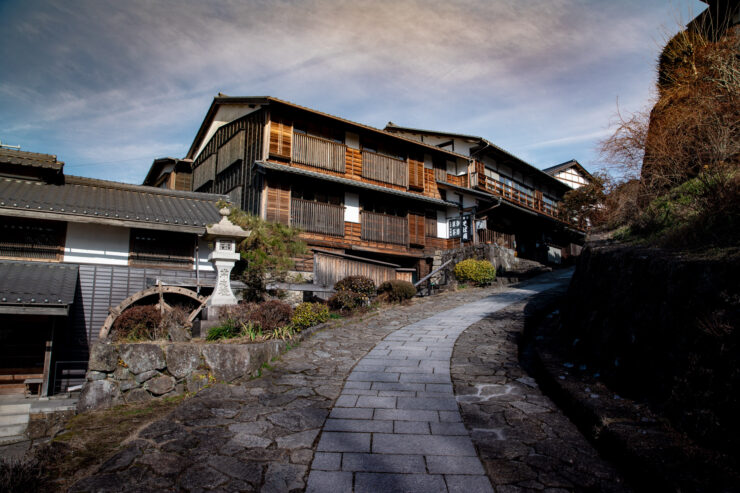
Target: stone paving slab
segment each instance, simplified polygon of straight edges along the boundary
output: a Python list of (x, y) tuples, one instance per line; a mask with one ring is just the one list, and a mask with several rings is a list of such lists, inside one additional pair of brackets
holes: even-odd
[(364, 492), (442, 492), (457, 491), (469, 493), (494, 491), (482, 465), (467, 429), (463, 423), (451, 381), (450, 362), (457, 338), (470, 326), (487, 316), (536, 293), (555, 287), (564, 281), (551, 278), (549, 283), (540, 283), (517, 289), (512, 289), (438, 313), (399, 328), (388, 335), (361, 359), (350, 374), (330, 416), (324, 426), (318, 447), (319, 452), (334, 453), (342, 456), (321, 456), (321, 460), (312, 462), (307, 491), (318, 491), (328, 487), (332, 478), (344, 485), (350, 481), (339, 472), (352, 473), (352, 488), (345, 491)]
[[(96, 473), (72, 486), (71, 491), (265, 491), (300, 491), (306, 488), (307, 477), (312, 486), (309, 491), (352, 492), (356, 474), (366, 474), (359, 483), (360, 488), (373, 484), (376, 472), (341, 471), (343, 452), (317, 451), (320, 431), (326, 420), (375, 420), (389, 423), (393, 428), (380, 424), (379, 431), (361, 431), (369, 436), (374, 433), (392, 434), (422, 417), (428, 422), (460, 422), (459, 411), (410, 410), (360, 407), (334, 407), (334, 401), (350, 389), (378, 392), (367, 395), (379, 397), (418, 397), (417, 392), (448, 392), (451, 388), (448, 376), (446, 384), (400, 381), (403, 371), (387, 372), (398, 376), (393, 382), (346, 380), (355, 365), (380, 343), (387, 354), (396, 342), (409, 344), (408, 349), (417, 349), (427, 343), (439, 340), (439, 334), (455, 317), (446, 316), (428, 325), (420, 337), (397, 330), (444, 311), (479, 301), (495, 293), (507, 296), (505, 289), (468, 289), (415, 300), (408, 306), (397, 306), (314, 334), (271, 364), (274, 368), (259, 378), (230, 385), (220, 384), (210, 387), (187, 399), (167, 417), (151, 424), (127, 440), (117, 454), (105, 462)], [(392, 356), (373, 353), (374, 367), (370, 372), (386, 373), (385, 367), (415, 366), (432, 369), (450, 367), (441, 360), (427, 367), (420, 358), (409, 358), (407, 353)], [(438, 474), (434, 484), (451, 484), (455, 481)], [(380, 392), (410, 392), (415, 394), (384, 395)], [(368, 453), (371, 448), (346, 452), (347, 454)], [(315, 466), (309, 477), (309, 465)]]

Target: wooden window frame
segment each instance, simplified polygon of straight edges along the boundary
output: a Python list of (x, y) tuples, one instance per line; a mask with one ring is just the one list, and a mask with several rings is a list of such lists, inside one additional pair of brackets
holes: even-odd
[[(172, 270), (192, 270), (194, 265), (194, 248), (196, 239), (194, 234), (190, 233), (183, 233), (168, 231), (133, 228), (130, 230), (129, 253), (129, 266), (141, 268), (158, 268)], [(139, 244), (136, 237), (138, 233), (140, 235), (146, 234), (155, 237), (154, 241), (158, 242), (163, 241), (173, 245), (181, 245), (183, 255), (168, 255), (170, 258), (175, 257), (183, 259), (188, 258), (188, 262), (181, 261), (169, 262), (163, 258), (166, 254), (148, 253), (137, 251)], [(144, 260), (139, 256), (143, 255), (151, 255), (152, 261)], [(188, 250), (188, 254), (184, 255), (186, 249)], [(187, 238), (192, 241), (183, 241)]]

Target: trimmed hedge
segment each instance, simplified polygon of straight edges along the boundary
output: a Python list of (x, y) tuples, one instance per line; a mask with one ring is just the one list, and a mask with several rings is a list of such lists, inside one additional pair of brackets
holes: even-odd
[(298, 305), (294, 310), (291, 322), (295, 330), (299, 331), (327, 321), (329, 318), (329, 310), (327, 306), (322, 303), (313, 303), (305, 302)]
[(367, 305), (369, 301), (369, 297), (367, 295), (351, 291), (337, 291), (328, 301), (329, 306), (333, 309), (345, 312), (353, 310)]
[(454, 269), (454, 273), (457, 280), (463, 282), (471, 282), (478, 286), (484, 286), (494, 282), (496, 275), (496, 271), (494, 267), (489, 261), (485, 260), (466, 259), (456, 264)]
[(407, 281), (395, 279), (397, 280), (390, 280), (383, 283), (379, 286), (378, 291), (386, 301), (393, 302), (400, 302), (411, 298), (415, 296), (417, 291), (413, 284)]
[(363, 276), (349, 276), (335, 283), (334, 289), (338, 292), (341, 291), (349, 291), (365, 295), (369, 298), (376, 294), (376, 287), (374, 282), (370, 278)]

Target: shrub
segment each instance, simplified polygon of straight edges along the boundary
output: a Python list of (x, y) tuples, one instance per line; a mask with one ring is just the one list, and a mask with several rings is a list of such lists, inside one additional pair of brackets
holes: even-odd
[(227, 319), (220, 325), (211, 328), (206, 336), (206, 340), (211, 341), (233, 338), (239, 336), (241, 333), (241, 325), (236, 321), (232, 319)]
[(416, 289), (413, 284), (407, 281), (395, 279), (397, 280), (390, 280), (383, 283), (379, 286), (378, 291), (386, 301), (393, 302), (400, 302), (411, 298), (416, 295)]
[(369, 298), (375, 294), (376, 290), (375, 284), (370, 278), (363, 276), (348, 276), (336, 283), (334, 287), (335, 291), (349, 291), (365, 295)]
[(368, 304), (369, 298), (367, 295), (350, 291), (337, 291), (328, 301), (328, 303), (331, 308), (342, 311), (350, 311)]
[(496, 271), (492, 264), (488, 261), (484, 260), (466, 259), (456, 264), (454, 271), (455, 276), (458, 281), (469, 281), (478, 286), (483, 286), (489, 284), (495, 280)]
[(293, 314), (293, 309), (286, 303), (276, 300), (271, 300), (256, 305), (256, 309), (250, 313), (249, 321), (259, 326), (265, 331), (271, 331), (290, 324)]
[(233, 321), (235, 325), (250, 323), (265, 331), (270, 331), (288, 325), (291, 321), (293, 310), (288, 304), (277, 300), (273, 300), (260, 303), (242, 303), (225, 309), (221, 317), (224, 322), (229, 320)]
[(295, 308), (291, 322), (294, 328), (299, 331), (318, 324), (327, 321), (329, 317), (329, 310), (327, 306), (321, 303), (310, 303), (306, 302), (300, 304)]
[(112, 330), (116, 340), (127, 340), (131, 341), (142, 340), (156, 340), (162, 338), (166, 335), (161, 328), (161, 323), (162, 319), (160, 311), (153, 305), (141, 305), (131, 307), (127, 309), (117, 317), (112, 326)]

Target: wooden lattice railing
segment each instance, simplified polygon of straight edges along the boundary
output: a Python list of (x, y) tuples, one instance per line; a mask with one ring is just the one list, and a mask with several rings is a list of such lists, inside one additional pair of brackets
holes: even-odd
[(344, 236), (344, 206), (340, 206), (331, 204), (305, 200), (297, 198), (291, 198), (291, 225), (295, 226), (308, 232), (321, 233), (334, 236)]
[(409, 241), (408, 221), (406, 217), (397, 216), (366, 211), (361, 211), (361, 239), (368, 241), (374, 241), (402, 245), (408, 245)]
[(294, 132), (293, 136), (292, 157), (293, 162), (304, 164), (315, 167), (341, 173), (345, 173), (345, 158), (346, 148), (343, 144), (325, 139), (308, 135), (301, 133)]

